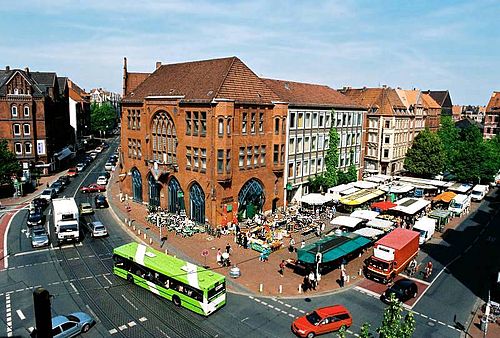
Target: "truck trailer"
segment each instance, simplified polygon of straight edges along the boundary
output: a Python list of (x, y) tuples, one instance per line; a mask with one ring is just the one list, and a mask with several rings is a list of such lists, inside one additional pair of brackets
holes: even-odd
[(55, 232), (57, 239), (59, 245), (65, 242), (80, 241), (79, 212), (78, 207), (74, 198), (59, 198), (52, 200)]
[(401, 228), (397, 228), (379, 240), (375, 243), (373, 255), (365, 261), (365, 267), (364, 271), (366, 277), (385, 284), (392, 282), (397, 275), (409, 264), (411, 260), (417, 256), (419, 249), (419, 232)]

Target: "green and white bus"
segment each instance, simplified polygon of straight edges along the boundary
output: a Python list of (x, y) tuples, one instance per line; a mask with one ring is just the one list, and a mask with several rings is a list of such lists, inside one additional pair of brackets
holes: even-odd
[(170, 300), (177, 306), (182, 306), (196, 313), (207, 316), (226, 304), (226, 293), (225, 276), (183, 260), (173, 257), (139, 243), (132, 242), (113, 249), (114, 274), (148, 290), (155, 294)]

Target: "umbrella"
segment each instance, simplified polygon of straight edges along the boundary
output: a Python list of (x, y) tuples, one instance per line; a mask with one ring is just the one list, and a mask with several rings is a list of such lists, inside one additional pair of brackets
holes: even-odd
[(441, 201), (447, 203), (449, 203), (457, 194), (453, 192), (449, 191), (446, 191), (438, 195), (433, 198), (433, 201)]
[(335, 196), (332, 194), (325, 194), (325, 195), (318, 193), (312, 193), (301, 197), (301, 202), (304, 203), (312, 205), (321, 205), (331, 201), (335, 199)]
[(382, 211), (386, 211), (398, 205), (390, 201), (379, 201), (381, 202), (376, 202), (372, 204), (371, 203), (371, 208), (374, 209), (379, 209)]

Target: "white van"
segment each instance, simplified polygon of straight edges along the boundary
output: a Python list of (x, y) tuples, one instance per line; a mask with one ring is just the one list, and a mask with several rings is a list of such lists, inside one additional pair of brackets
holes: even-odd
[(479, 185), (479, 184), (475, 186), (474, 187), (471, 193), (471, 199), (474, 201), (480, 201), (485, 197), (488, 192), (489, 188), (487, 185)]
[(436, 219), (430, 218), (426, 216), (417, 220), (412, 230), (420, 232), (419, 243), (421, 245), (427, 241), (431, 238), (435, 231), (436, 223)]
[(449, 206), (448, 210), (452, 212), (455, 216), (461, 216), (470, 206), (471, 200), (470, 196), (461, 194), (458, 194), (451, 200)]

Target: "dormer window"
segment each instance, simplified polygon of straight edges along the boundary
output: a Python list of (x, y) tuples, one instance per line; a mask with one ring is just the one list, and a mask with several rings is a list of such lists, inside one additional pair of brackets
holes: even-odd
[(14, 95), (18, 95), (19, 93), (19, 92), (18, 88), (14, 88)]
[(11, 107), (11, 111), (12, 117), (16, 117), (18, 116), (18, 112), (17, 107), (18, 106), (14, 105)]

